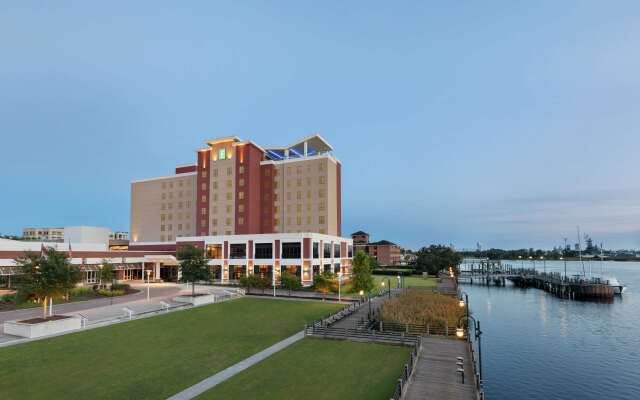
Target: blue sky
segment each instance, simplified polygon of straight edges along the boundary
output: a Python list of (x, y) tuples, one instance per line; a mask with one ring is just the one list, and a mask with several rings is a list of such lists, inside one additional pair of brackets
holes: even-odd
[(640, 157), (640, 3), (631, 1), (373, 2), (211, 2), (55, 2), (3, 1), (0, 6), (0, 160), (0, 233), (19, 233), (23, 226), (103, 225), (128, 231), (130, 180), (170, 174), (175, 165), (193, 162), (195, 149), (212, 137), (235, 135), (266, 145), (286, 144), (317, 131), (331, 143), (343, 165), (343, 233), (364, 229), (376, 239), (386, 239), (414, 248), (427, 243), (452, 243), (458, 246), (551, 247), (566, 237), (575, 242), (575, 225), (609, 247), (640, 247)]

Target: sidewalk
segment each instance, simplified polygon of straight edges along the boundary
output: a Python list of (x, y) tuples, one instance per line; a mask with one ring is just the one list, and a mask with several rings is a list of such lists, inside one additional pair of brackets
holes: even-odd
[[(54, 305), (54, 313), (59, 314), (79, 314), (88, 319), (89, 324), (104, 320), (112, 319), (123, 316), (125, 307), (137, 314), (162, 309), (161, 302), (176, 305), (181, 303), (172, 302), (172, 298), (182, 292), (189, 293), (192, 287), (180, 284), (168, 283), (151, 284), (149, 288), (150, 297), (148, 301), (146, 284), (133, 284), (132, 287), (141, 291), (131, 295), (72, 303)], [(38, 308), (0, 312), (0, 344), (22, 338), (4, 334), (4, 321), (13, 320), (18, 320), (41, 316), (43, 308)], [(223, 295), (228, 288), (200, 285), (196, 285), (196, 291), (213, 293), (219, 295)]]

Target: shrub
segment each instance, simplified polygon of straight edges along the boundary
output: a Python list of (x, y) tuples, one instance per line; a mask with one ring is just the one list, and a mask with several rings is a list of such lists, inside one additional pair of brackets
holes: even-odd
[(87, 287), (74, 287), (76, 288), (72, 288), (69, 292), (70, 297), (79, 297), (86, 296), (94, 292), (93, 288)]
[(115, 283), (114, 282), (111, 286), (111, 290), (117, 290), (125, 292), (127, 292), (131, 290), (131, 288), (129, 284)]
[(371, 273), (374, 275), (396, 276), (398, 275), (405, 276), (410, 276), (414, 274), (416, 270), (410, 269), (376, 269)]
[(16, 298), (16, 295), (14, 294), (7, 294), (0, 296), (0, 304), (7, 304), (14, 303)]
[(114, 296), (121, 296), (125, 294), (125, 290), (115, 289), (110, 290), (108, 289), (98, 289), (97, 293), (103, 296), (109, 297)]

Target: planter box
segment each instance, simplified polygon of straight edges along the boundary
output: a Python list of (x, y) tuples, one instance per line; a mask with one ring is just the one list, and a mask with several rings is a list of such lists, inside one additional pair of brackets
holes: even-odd
[(204, 304), (213, 303), (215, 302), (215, 295), (211, 294), (199, 294), (201, 295), (196, 294), (196, 296), (187, 295), (183, 295), (173, 298), (173, 301), (179, 302), (190, 303), (195, 306)]
[(77, 316), (67, 316), (69, 317), (54, 320), (50, 320), (36, 323), (31, 323), (16, 321), (6, 321), (4, 324), (4, 332), (6, 334), (29, 338), (34, 338), (56, 334), (81, 329), (82, 325), (81, 317)]

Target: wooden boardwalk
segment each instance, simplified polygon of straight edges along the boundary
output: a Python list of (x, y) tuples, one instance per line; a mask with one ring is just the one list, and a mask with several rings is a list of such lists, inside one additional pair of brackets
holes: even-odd
[[(430, 336), (424, 336), (422, 343), (422, 349), (404, 397), (405, 400), (422, 400), (426, 399), (443, 400), (475, 400), (477, 396), (471, 357), (467, 342), (449, 338)], [(457, 371), (457, 357), (464, 357), (463, 365), (466, 383), (462, 384), (460, 375)]]

